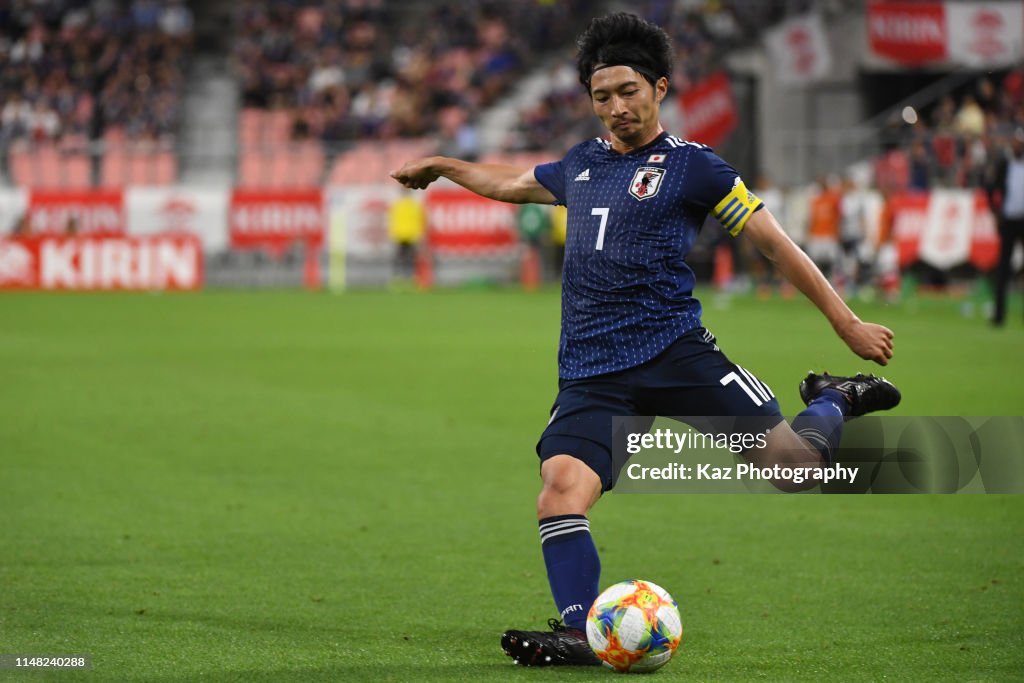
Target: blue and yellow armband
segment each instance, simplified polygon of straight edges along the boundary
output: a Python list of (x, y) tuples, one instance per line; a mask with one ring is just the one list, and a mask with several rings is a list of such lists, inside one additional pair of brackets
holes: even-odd
[(737, 177), (732, 189), (729, 194), (718, 203), (712, 210), (712, 214), (732, 236), (737, 236), (742, 230), (750, 216), (763, 205), (760, 199), (747, 189), (741, 178)]

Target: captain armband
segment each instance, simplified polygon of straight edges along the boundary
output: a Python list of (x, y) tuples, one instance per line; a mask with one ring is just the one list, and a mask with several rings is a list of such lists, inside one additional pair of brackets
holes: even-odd
[(742, 230), (750, 216), (763, 205), (762, 201), (747, 189), (741, 178), (737, 177), (730, 193), (713, 208), (712, 214), (727, 231), (733, 236), (737, 236)]

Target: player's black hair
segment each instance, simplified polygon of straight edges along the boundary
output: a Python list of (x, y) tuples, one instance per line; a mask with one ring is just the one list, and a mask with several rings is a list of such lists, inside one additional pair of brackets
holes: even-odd
[(662, 28), (632, 13), (618, 12), (593, 19), (587, 28), (577, 39), (577, 64), (580, 81), (589, 93), (591, 77), (596, 69), (611, 66), (625, 65), (634, 69), (653, 85), (661, 77), (671, 78), (674, 56), (674, 51), (669, 36)]

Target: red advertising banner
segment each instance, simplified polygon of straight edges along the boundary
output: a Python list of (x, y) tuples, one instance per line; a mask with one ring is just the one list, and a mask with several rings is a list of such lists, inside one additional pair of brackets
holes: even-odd
[(84, 235), (112, 236), (125, 234), (125, 223), (123, 195), (122, 190), (31, 190), (28, 205), (29, 230), (32, 235), (78, 234)]
[(999, 252), (998, 235), (993, 218), (982, 191), (945, 191), (940, 190), (930, 193), (906, 194), (891, 198), (893, 215), (893, 236), (898, 250), (900, 267), (905, 267), (919, 260), (941, 269), (945, 269), (968, 262), (981, 270), (990, 270), (997, 264)]
[(139, 237), (82, 236), (77, 237), (45, 236), (7, 239), (0, 237), (0, 289), (87, 290), (195, 290), (202, 286), (202, 247), (200, 239), (193, 235), (174, 234)]
[(232, 194), (228, 216), (229, 239), (231, 247), (242, 248), (262, 247), (277, 252), (285, 250), (297, 241), (305, 241), (310, 247), (320, 247), (326, 231), (322, 192), (319, 188), (306, 190), (282, 190), (260, 191), (235, 190)]
[(736, 126), (737, 122), (736, 108), (729, 79), (725, 72), (719, 72), (698, 83), (679, 96), (679, 104), (684, 116), (685, 138), (714, 147), (720, 144)]
[(898, 2), (877, 1), (869, 3), (867, 14), (868, 42), (872, 53), (906, 65), (915, 65), (945, 61), (947, 54), (948, 37), (944, 4), (940, 2)]
[(482, 252), (508, 249), (516, 246), (518, 242), (515, 224), (516, 208), (511, 205), (480, 197), (466, 190), (458, 189), (439, 189), (427, 193), (425, 202), (428, 225), (427, 243), (434, 252)]

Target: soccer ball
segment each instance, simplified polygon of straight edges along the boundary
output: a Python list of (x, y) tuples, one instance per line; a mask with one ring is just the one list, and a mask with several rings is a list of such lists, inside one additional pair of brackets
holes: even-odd
[(682, 638), (682, 623), (677, 603), (667, 591), (650, 581), (630, 580), (612, 585), (599, 595), (588, 613), (586, 631), (590, 646), (605, 665), (621, 672), (652, 672), (667, 663), (672, 657)]

